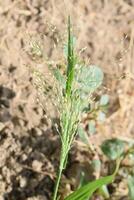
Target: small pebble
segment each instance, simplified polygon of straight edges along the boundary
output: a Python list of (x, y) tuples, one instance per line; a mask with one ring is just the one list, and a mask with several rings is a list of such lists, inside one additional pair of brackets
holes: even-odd
[(20, 177), (20, 187), (22, 188), (26, 187), (27, 183), (27, 181), (25, 177)]
[(38, 161), (39, 160), (34, 160), (32, 163), (32, 168), (37, 171), (41, 171), (42, 166), (42, 162)]

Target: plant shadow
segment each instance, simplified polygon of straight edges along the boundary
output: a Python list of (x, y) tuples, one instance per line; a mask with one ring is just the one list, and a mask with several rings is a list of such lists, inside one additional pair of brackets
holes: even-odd
[(47, 200), (51, 199), (52, 191), (53, 193), (55, 174), (56, 169), (57, 171), (59, 160), (60, 146), (60, 142), (59, 137), (54, 128), (53, 127), (44, 131), (44, 130), (37, 128), (33, 128), (26, 133), (26, 134), (21, 137), (16, 138), (16, 139), (20, 144), (21, 148), (21, 152), (16, 159), (16, 162), (20, 169), (18, 173), (12, 176), (11, 177), (11, 190), (5, 194), (4, 195), (4, 199), (7, 200), (15, 200), (36, 199)]

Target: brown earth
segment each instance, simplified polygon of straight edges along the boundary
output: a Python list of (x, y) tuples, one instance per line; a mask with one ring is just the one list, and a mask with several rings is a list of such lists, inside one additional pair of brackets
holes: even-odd
[[(73, 22), (74, 28), (77, 38), (77, 47), (78, 51), (82, 49), (81, 57), (85, 58), (87, 62), (100, 66), (103, 70), (105, 74), (105, 80), (102, 89), (99, 94), (107, 93), (110, 97), (110, 106), (107, 119), (102, 123), (97, 123), (97, 133), (90, 138), (91, 143), (97, 148), (105, 138), (117, 137), (126, 140), (133, 140), (134, 134), (134, 125), (133, 121), (134, 115), (134, 83), (133, 79), (134, 67), (134, 51), (133, 47), (134, 37), (134, 0), (114, 0), (110, 1), (106, 0), (72, 0), (68, 1), (52, 0), (0, 0), (0, 200), (47, 200), (51, 199), (54, 183), (55, 173), (58, 166), (60, 147), (59, 137), (52, 126), (54, 124), (45, 117), (45, 113), (37, 100), (37, 95), (32, 83), (32, 78), (26, 65), (35, 65), (42, 70), (47, 63), (36, 61), (30, 59), (26, 52), (29, 41), (36, 39), (42, 42), (45, 58), (58, 63), (62, 62), (62, 46), (66, 31), (67, 16), (70, 12)], [(69, 166), (63, 177), (63, 187), (60, 191), (65, 194), (71, 190), (76, 181), (80, 169), (79, 160), (84, 163), (88, 163), (91, 159), (91, 155), (83, 150), (82, 143), (78, 148), (78, 142), (74, 146), (71, 153)], [(127, 190), (123, 189), (125, 183), (120, 182), (118, 192), (121, 196), (113, 199), (123, 199), (127, 194)], [(69, 178), (75, 176), (70, 186)], [(90, 173), (92, 169), (86, 169)], [(75, 154), (75, 163), (73, 160)], [(88, 165), (83, 168), (87, 168)]]

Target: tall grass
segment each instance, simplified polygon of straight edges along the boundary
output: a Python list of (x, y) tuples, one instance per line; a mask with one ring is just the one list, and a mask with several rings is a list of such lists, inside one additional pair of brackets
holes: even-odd
[(100, 69), (95, 66), (91, 66), (90, 69), (87, 67), (80, 65), (79, 65), (74, 46), (74, 37), (72, 33), (72, 27), (70, 17), (68, 17), (68, 32), (67, 53), (67, 68), (65, 80), (65, 89), (61, 100), (60, 119), (61, 133), (60, 131), (61, 145), (61, 153), (60, 158), (59, 171), (57, 175), (57, 180), (55, 186), (54, 194), (53, 196), (53, 200), (57, 200), (57, 195), (60, 182), (62, 173), (66, 166), (66, 165), (68, 158), (68, 154), (70, 150), (76, 135), (79, 122), (80, 122), (81, 114), (83, 110), (83, 107), (88, 103), (87, 98), (88, 100), (88, 95), (92, 93), (101, 83), (103, 78), (103, 74)]
[(62, 144), (60, 160), (59, 171), (57, 176), (57, 180), (54, 193), (53, 200), (56, 200), (57, 196), (58, 189), (62, 173), (63, 169), (65, 169), (69, 151), (70, 149), (75, 136), (75, 134), (77, 130), (77, 125), (79, 120), (80, 108), (80, 102), (79, 97), (77, 97), (73, 89), (74, 74), (75, 66), (75, 62), (76, 62), (74, 54), (73, 37), (71, 31), (72, 33), (70, 18), (69, 16), (68, 21), (68, 44), (67, 63), (66, 81), (65, 90), (65, 94), (63, 95), (62, 102), (61, 101), (62, 106), (60, 115), (60, 119), (61, 131), (60, 136)]

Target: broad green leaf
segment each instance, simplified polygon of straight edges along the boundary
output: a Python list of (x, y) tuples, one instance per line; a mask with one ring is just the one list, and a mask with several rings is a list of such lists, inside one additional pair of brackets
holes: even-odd
[(88, 93), (94, 92), (102, 83), (103, 79), (103, 74), (102, 70), (98, 67), (94, 65), (92, 65), (88, 67), (84, 66), (83, 66), (78, 70), (80, 70), (78, 74), (77, 81), (78, 79), (78, 86), (81, 92)]
[(114, 160), (115, 160), (121, 156), (125, 149), (125, 145), (124, 141), (120, 140), (116, 138), (111, 139), (107, 140), (102, 143), (101, 148), (103, 152), (109, 159)]
[(89, 183), (82, 187), (77, 190), (69, 195), (69, 196), (64, 199), (67, 200), (88, 200), (88, 198), (90, 198), (95, 191), (101, 187), (101, 186), (106, 185), (110, 183), (114, 180), (114, 175), (112, 175), (110, 176), (104, 177)]
[(131, 200), (134, 200), (134, 176), (129, 176), (128, 181), (129, 195)]

